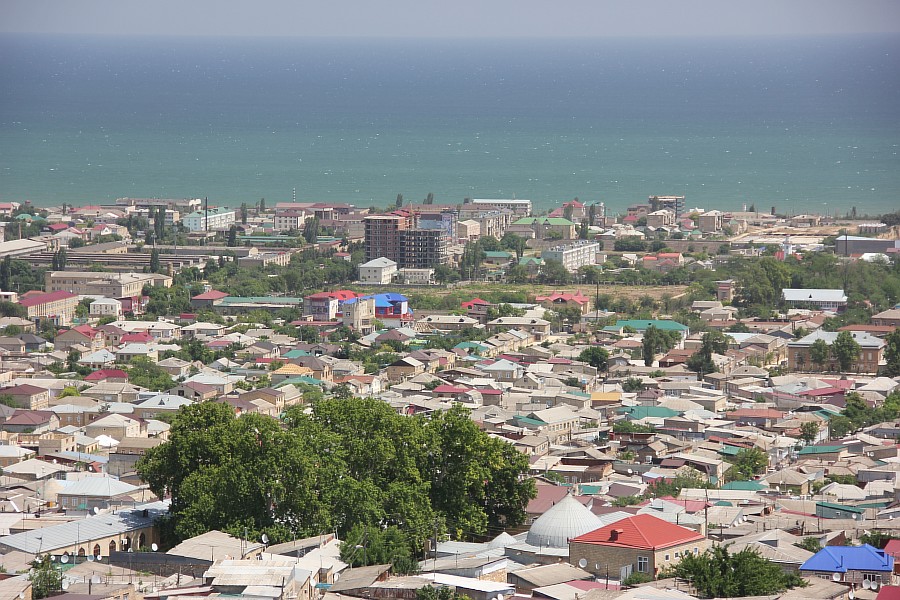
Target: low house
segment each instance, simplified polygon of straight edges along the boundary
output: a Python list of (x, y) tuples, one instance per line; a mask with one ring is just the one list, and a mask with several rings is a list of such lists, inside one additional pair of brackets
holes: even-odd
[(606, 569), (621, 581), (633, 573), (643, 573), (655, 578), (660, 569), (676, 564), (686, 554), (696, 555), (706, 550), (710, 543), (705, 536), (695, 531), (647, 514), (641, 514), (615, 521), (610, 524), (570, 540), (570, 564), (586, 564), (585, 568), (597, 577), (606, 576)]
[(64, 510), (79, 511), (89, 511), (95, 509), (105, 509), (109, 507), (112, 500), (117, 496), (130, 494), (139, 490), (140, 488), (108, 476), (98, 476), (96, 477), (87, 477), (70, 483), (56, 494), (60, 505)]
[(818, 552), (800, 566), (800, 574), (831, 579), (835, 581), (856, 586), (862, 586), (864, 581), (875, 582), (876, 588), (891, 581), (894, 564), (894, 558), (884, 550), (880, 550), (869, 545), (865, 544), (860, 546), (827, 546)]

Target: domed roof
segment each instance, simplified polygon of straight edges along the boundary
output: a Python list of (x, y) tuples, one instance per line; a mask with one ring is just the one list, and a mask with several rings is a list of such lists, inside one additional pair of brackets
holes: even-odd
[(504, 548), (507, 546), (512, 545), (517, 543), (517, 539), (505, 531), (496, 537), (488, 544), (488, 548), (493, 549), (500, 548)]
[(571, 495), (568, 495), (548, 510), (533, 523), (526, 537), (526, 542), (531, 545), (539, 547), (568, 548), (568, 540), (602, 527), (603, 523), (600, 519)]

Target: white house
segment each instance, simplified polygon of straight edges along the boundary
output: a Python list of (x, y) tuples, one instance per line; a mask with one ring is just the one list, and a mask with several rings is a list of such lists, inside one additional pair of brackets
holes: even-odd
[(383, 257), (379, 257), (362, 264), (359, 267), (359, 279), (361, 283), (382, 284), (390, 284), (394, 275), (399, 270), (396, 262)]
[(100, 298), (91, 303), (89, 309), (90, 316), (95, 317), (112, 316), (117, 318), (122, 315), (122, 304), (119, 300), (112, 298)]
[(826, 311), (836, 312), (845, 309), (848, 298), (842, 289), (797, 289), (787, 288), (782, 290), (783, 299), (786, 304), (794, 306), (807, 306)]

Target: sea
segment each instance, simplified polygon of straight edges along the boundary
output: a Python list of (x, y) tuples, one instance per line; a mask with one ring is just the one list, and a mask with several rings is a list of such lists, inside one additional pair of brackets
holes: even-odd
[(2, 34), (0, 38), (0, 202), (29, 200), (38, 206), (111, 202), (120, 197), (208, 197), (211, 205), (290, 201), (351, 203), (360, 206), (392, 206), (398, 194), (415, 203), (432, 193), (435, 203), (459, 203), (465, 198), (530, 198), (538, 211), (578, 197), (583, 202), (603, 202), (613, 214), (652, 195), (685, 195), (688, 207), (771, 210), (781, 213), (880, 214), (900, 207), (900, 36), (537, 39), (533, 40), (147, 37), (87, 37)]

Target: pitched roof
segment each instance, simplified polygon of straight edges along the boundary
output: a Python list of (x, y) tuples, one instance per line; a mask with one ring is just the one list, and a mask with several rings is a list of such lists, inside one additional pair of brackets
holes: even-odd
[(827, 546), (801, 565), (799, 570), (808, 570), (845, 573), (850, 570), (883, 571), (892, 572), (894, 560), (889, 554), (870, 545), (865, 544), (860, 546)]
[(641, 514), (619, 520), (610, 525), (595, 530), (572, 539), (572, 543), (580, 543), (593, 544), (616, 547), (650, 549), (655, 550), (705, 539), (703, 535), (691, 530), (647, 514)]
[(191, 298), (191, 300), (198, 300), (202, 301), (207, 300), (215, 300), (224, 298), (228, 296), (227, 293), (216, 290), (210, 290), (210, 291), (197, 295)]
[(71, 298), (77, 298), (77, 295), (71, 293), (66, 291), (57, 291), (49, 293), (39, 294), (30, 296), (21, 300), (19, 304), (27, 308), (55, 301)]

